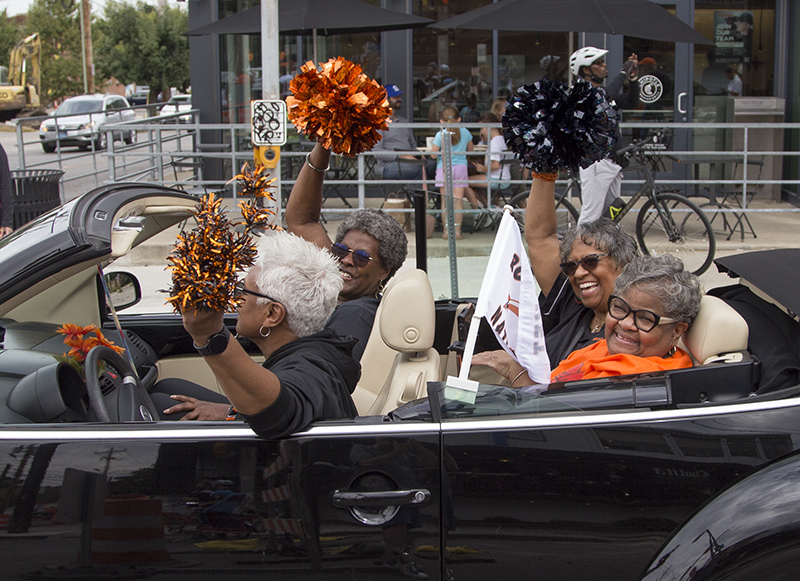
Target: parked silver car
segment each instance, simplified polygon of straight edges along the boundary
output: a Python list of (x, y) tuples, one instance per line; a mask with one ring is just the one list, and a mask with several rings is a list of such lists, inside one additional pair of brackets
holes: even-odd
[[(192, 109), (191, 94), (178, 94), (171, 97), (167, 103), (162, 107), (159, 113), (159, 117), (168, 117), (162, 120), (164, 123), (173, 123), (177, 122), (184, 123), (188, 123), (192, 121), (192, 114), (188, 112)], [(176, 114), (185, 112), (185, 114), (175, 117)]]
[[(104, 149), (107, 145), (108, 133), (101, 130), (103, 125), (135, 120), (135, 114), (125, 97), (109, 94), (103, 95), (97, 94), (71, 97), (64, 101), (56, 110), (52, 118), (44, 119), (39, 128), (39, 135), (43, 149), (47, 154), (55, 151), (56, 147), (77, 146), (88, 150), (93, 144), (96, 150)], [(127, 131), (114, 132), (113, 139), (124, 141), (127, 145), (136, 141), (136, 131), (132, 129)]]

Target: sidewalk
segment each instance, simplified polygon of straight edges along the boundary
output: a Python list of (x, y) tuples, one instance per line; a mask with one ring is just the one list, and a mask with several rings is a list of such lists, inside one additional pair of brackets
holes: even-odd
[[(743, 241), (738, 231), (729, 242), (721, 231), (722, 225), (719, 216), (713, 223), (716, 235), (716, 257), (764, 249), (800, 247), (800, 212), (794, 211), (775, 212), (770, 210), (796, 210), (793, 206), (768, 200), (753, 200), (751, 207), (759, 211), (748, 214), (758, 238), (747, 233)], [(474, 233), (464, 232), (463, 239), (456, 242), (457, 252), (458, 297), (473, 298), (478, 295), (496, 231), (487, 227)], [(114, 264), (113, 270), (141, 271), (140, 282), (157, 290), (169, 287), (169, 272), (163, 269), (167, 264), (166, 258), (172, 248), (179, 230), (176, 226), (152, 238), (136, 250), (135, 256), (123, 258)], [(448, 241), (441, 238), (441, 232), (435, 232), (433, 238), (427, 240), (428, 273), (436, 299), (452, 297), (450, 274), (451, 265), (448, 256)], [(725, 275), (719, 274), (713, 266), (700, 277), (706, 289), (727, 285), (736, 282)], [(414, 232), (408, 232), (409, 252), (403, 269), (416, 267), (416, 245)], [(345, 216), (344, 212), (333, 211), (324, 225), (332, 238), (340, 222)], [(632, 215), (623, 220), (623, 226), (632, 233), (635, 219)], [(326, 209), (339, 209), (334, 200), (329, 200)], [(378, 206), (381, 199), (367, 199), (368, 205)], [(148, 290), (143, 288), (146, 297)]]

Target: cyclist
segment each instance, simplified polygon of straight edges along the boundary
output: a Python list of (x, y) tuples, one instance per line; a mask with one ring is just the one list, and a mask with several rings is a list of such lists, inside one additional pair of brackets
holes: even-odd
[[(618, 128), (617, 131), (618, 140), (608, 157), (580, 170), (580, 175), (582, 194), (582, 209), (578, 224), (593, 222), (602, 216), (604, 208), (609, 206), (620, 196), (622, 175), (622, 167), (615, 158), (615, 152), (622, 146)], [(631, 54), (619, 72), (609, 79), (605, 89), (609, 98), (616, 106), (627, 109), (634, 109), (639, 105), (638, 59), (636, 54)], [(577, 50), (570, 56), (570, 68), (577, 82), (587, 82), (596, 87), (601, 86), (608, 76), (608, 69), (605, 59), (608, 50), (588, 46)]]

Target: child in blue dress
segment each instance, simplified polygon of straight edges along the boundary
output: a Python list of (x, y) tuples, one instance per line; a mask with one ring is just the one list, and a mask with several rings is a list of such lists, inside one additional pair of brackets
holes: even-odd
[[(443, 128), (435, 136), (431, 150), (438, 153), (442, 148), (442, 137), (444, 131), (448, 131), (451, 137), (452, 155), (453, 197), (453, 206), (456, 222), (449, 228), (446, 222), (446, 214), (443, 214), (444, 231), (442, 237), (448, 239), (448, 232), (453, 232), (456, 239), (461, 239), (461, 211), (463, 207), (463, 199), (466, 193), (471, 202), (475, 195), (469, 186), (468, 165), (465, 152), (474, 151), (472, 136), (466, 128), (457, 128), (447, 129)], [(440, 190), (442, 203), (442, 210), (446, 210), (446, 198), (444, 184), (444, 170), (441, 154), (436, 154), (432, 156), (437, 160), (437, 164), (435, 177), (437, 186)], [(447, 106), (442, 111), (440, 121), (444, 124), (460, 123), (461, 119), (457, 109), (452, 106)]]

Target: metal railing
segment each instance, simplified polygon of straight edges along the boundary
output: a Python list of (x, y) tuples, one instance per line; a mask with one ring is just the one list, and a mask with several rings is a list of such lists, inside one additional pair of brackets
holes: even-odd
[[(197, 110), (192, 110), (192, 123), (164, 123), (187, 113), (102, 126), (101, 130), (117, 132), (135, 127), (137, 138), (136, 143), (125, 145), (109, 139), (107, 151), (90, 150), (81, 154), (64, 154), (60, 149), (52, 161), (26, 164), (25, 147), (40, 143), (36, 134), (17, 132), (20, 169), (41, 168), (66, 169), (64, 184), (93, 177), (95, 185), (124, 181), (145, 181), (195, 191), (227, 191), (235, 195), (231, 181), (243, 164), (253, 160), (249, 124), (199, 124)], [(779, 212), (800, 210), (786, 205), (768, 208), (751, 208), (753, 191), (772, 189), (772, 198), (779, 199), (783, 190), (800, 195), (800, 179), (783, 170), (784, 161), (791, 161), (795, 175), (800, 170), (799, 151), (785, 151), (782, 146), (791, 137), (793, 142), (800, 141), (800, 123), (687, 123), (675, 124), (653, 123), (622, 123), (623, 131), (644, 131), (667, 128), (677, 132), (689, 132), (697, 145), (705, 149), (678, 150), (673, 147), (666, 153), (689, 161), (714, 155), (729, 161), (719, 163), (729, 166), (720, 178), (702, 169), (687, 177), (679, 178), (664, 172), (657, 174), (656, 185), (683, 190), (689, 195), (706, 195), (711, 187), (741, 191), (741, 207), (720, 210), (735, 212)], [(350, 207), (323, 208), (323, 212), (347, 212), (366, 207), (368, 198), (385, 197), (384, 192), (406, 189), (435, 190), (433, 175), (424, 180), (389, 180), (377, 175), (374, 152), (366, 152), (352, 158), (334, 156), (331, 162), (332, 171), (326, 176), (325, 185), (347, 200)], [(294, 184), (305, 155), (313, 144), (291, 130), (289, 140), (281, 152), (279, 201), (288, 194)], [(423, 144), (424, 137), (433, 135), (442, 127), (437, 123), (397, 123), (396, 127), (411, 128)], [(81, 156), (93, 156), (90, 170), (74, 173), (64, 162)], [(779, 134), (771, 149), (757, 146), (769, 132)], [(503, 181), (519, 189), (527, 188), (529, 181), (525, 179)], [(473, 131), (498, 125), (472, 123), (459, 125)], [(487, 200), (491, 211), (492, 192), (499, 186), (489, 177)], [(623, 183), (636, 187), (642, 180), (627, 174)], [(399, 153), (422, 157), (432, 155), (426, 149)], [(481, 159), (491, 152), (478, 151), (467, 153), (472, 159)], [(741, 175), (731, 175), (733, 165), (740, 167)], [(756, 171), (754, 161), (760, 162), (760, 169)], [(701, 144), (723, 145), (712, 148)]]

